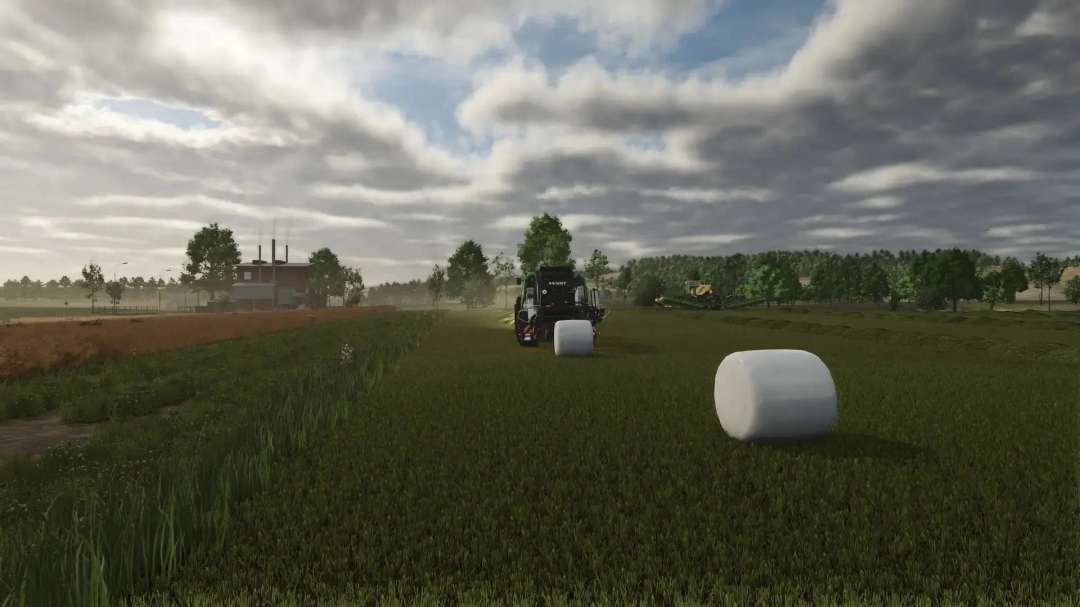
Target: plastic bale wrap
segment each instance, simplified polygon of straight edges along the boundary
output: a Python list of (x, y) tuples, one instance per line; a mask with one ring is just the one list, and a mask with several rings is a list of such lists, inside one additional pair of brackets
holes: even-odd
[(562, 320), (555, 323), (554, 332), (554, 349), (556, 356), (591, 356), (593, 352), (593, 332), (592, 323), (587, 320)]
[(723, 429), (733, 438), (743, 441), (783, 441), (819, 438), (827, 434), (835, 419), (837, 400), (834, 382), (828, 369), (821, 359), (812, 353), (800, 350), (759, 350), (731, 353), (720, 363), (715, 376), (714, 395), (716, 411)]

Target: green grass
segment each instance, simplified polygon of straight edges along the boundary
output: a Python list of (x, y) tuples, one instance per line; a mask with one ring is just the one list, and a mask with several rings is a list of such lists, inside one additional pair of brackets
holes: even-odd
[[(755, 319), (758, 310), (710, 316), (655, 310), (618, 310), (603, 322), (597, 355), (590, 359), (557, 359), (549, 348), (520, 349), (497, 313), (453, 313), (363, 400), (363, 406), (315, 445), (267, 468), (264, 489), (230, 511), (228, 541), (200, 544), (161, 595), (145, 593), (132, 604), (160, 604), (173, 599), (193, 604), (312, 604), (316, 598), (330, 604), (711, 604), (740, 605), (1077, 604), (1078, 588), (1077, 407), (1080, 402), (1079, 366), (1070, 360), (1024, 360), (1012, 349), (983, 347), (1007, 341), (987, 327), (982, 341), (889, 338), (896, 325), (882, 325), (877, 333), (809, 322), (810, 328)], [(725, 436), (717, 421), (711, 396), (716, 365), (731, 351), (765, 348), (803, 348), (820, 355), (834, 374), (840, 409), (833, 432), (819, 443), (772, 446), (741, 444)]]
[[(188, 354), (202, 363), (191, 372), (209, 380), (180, 415), (114, 421), (88, 440), (51, 449), (38, 459), (18, 457), (0, 467), (0, 605), (63, 605), (103, 604), (108, 599), (160, 587), (175, 577), (191, 552), (204, 545), (220, 545), (228, 539), (233, 507), (269, 483), (269, 468), (284, 458), (295, 456), (319, 441), (326, 432), (364, 409), (366, 392), (431, 330), (439, 314), (398, 312), (327, 324), (291, 333), (252, 337), (237, 343), (230, 359), (200, 358), (207, 350), (193, 348)], [(134, 397), (146, 384), (128, 384), (122, 398)], [(343, 362), (341, 348), (345, 342), (354, 348), (351, 358)], [(140, 358), (114, 363), (143, 370)]]
[(232, 382), (237, 375), (262, 374), (269, 368), (305, 359), (325, 346), (319, 339), (297, 339), (298, 334), (331, 336), (335, 331), (331, 322), (331, 328), (313, 334), (306, 329), (295, 329), (267, 335), (252, 334), (240, 339), (126, 359), (110, 360), (95, 364), (64, 368), (43, 375), (9, 378), (0, 382), (0, 421), (33, 416), (60, 408), (64, 422), (85, 423), (120, 420), (146, 414), (166, 406), (181, 404), (200, 394), (215, 393), (222, 382)]

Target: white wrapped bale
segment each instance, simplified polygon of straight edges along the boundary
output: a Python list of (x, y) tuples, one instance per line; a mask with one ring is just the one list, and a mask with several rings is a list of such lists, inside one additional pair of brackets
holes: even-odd
[(591, 356), (593, 352), (593, 332), (592, 323), (587, 320), (562, 320), (555, 323), (554, 332), (554, 349), (556, 356)]
[(834, 382), (828, 369), (821, 359), (812, 353), (800, 350), (758, 350), (732, 353), (720, 363), (715, 377), (714, 396), (716, 411), (723, 429), (733, 438), (743, 441), (777, 441), (819, 438), (827, 433), (835, 420), (837, 400)]

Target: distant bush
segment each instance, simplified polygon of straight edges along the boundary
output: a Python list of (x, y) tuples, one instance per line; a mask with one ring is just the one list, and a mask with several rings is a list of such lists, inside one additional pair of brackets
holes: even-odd
[(636, 306), (651, 306), (655, 304), (655, 300), (664, 293), (664, 283), (659, 277), (653, 276), (648, 276), (639, 282), (635, 289), (633, 297), (633, 304)]

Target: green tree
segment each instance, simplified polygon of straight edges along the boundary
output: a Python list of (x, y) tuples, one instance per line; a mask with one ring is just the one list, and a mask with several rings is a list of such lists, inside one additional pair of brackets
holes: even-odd
[(889, 292), (889, 278), (888, 274), (882, 266), (876, 262), (872, 262), (864, 274), (862, 286), (864, 290), (864, 294), (868, 297), (879, 307), (881, 302)]
[(480, 276), (470, 277), (465, 283), (461, 295), (461, 299), (468, 309), (489, 307), (495, 302), (495, 289), (490, 276), (484, 275), (488, 277)]
[(979, 278), (980, 292), (980, 300), (985, 303), (989, 304), (991, 310), (993, 310), (996, 303), (1003, 301), (1005, 298), (1004, 276), (1001, 271), (990, 268), (983, 271)]
[(533, 217), (524, 235), (524, 242), (518, 245), (518, 255), (523, 273), (534, 270), (539, 266), (564, 266), (575, 267), (576, 263), (571, 256), (570, 245), (572, 238), (568, 230), (564, 228), (560, 219), (556, 216), (548, 213)]
[(1054, 258), (1047, 258), (1044, 263), (1043, 276), (1043, 280), (1047, 290), (1047, 300), (1048, 312), (1051, 308), (1051, 291), (1054, 286), (1060, 283), (1065, 267), (1061, 260)]
[(101, 267), (91, 262), (88, 266), (84, 266), (81, 273), (83, 278), (83, 287), (87, 292), (86, 296), (91, 302), (91, 313), (94, 313), (97, 294), (104, 290), (104, 278)]
[(634, 262), (632, 259), (621, 267), (615, 282), (615, 287), (624, 294), (628, 292), (632, 289), (634, 278), (634, 272), (633, 270)]
[(594, 249), (589, 259), (586, 261), (584, 269), (586, 277), (594, 281), (598, 290), (602, 288), (600, 283), (602, 276), (611, 272), (608, 257), (598, 249)]
[(63, 288), (68, 288), (72, 286), (72, 282), (70, 278), (65, 275), (58, 281), (59, 286)]
[(1029, 287), (1024, 265), (1014, 258), (1008, 256), (1001, 265), (1003, 297), (1003, 302), (1008, 303), (1015, 303), (1016, 299), (1016, 294), (1027, 290)]
[(490, 261), (491, 274), (500, 282), (504, 292), (504, 308), (508, 307), (508, 297), (510, 281), (515, 277), (516, 269), (513, 258), (506, 256), (502, 252)]
[(933, 269), (937, 284), (945, 298), (952, 302), (952, 311), (957, 311), (959, 300), (974, 298), (977, 294), (977, 280), (974, 263), (970, 255), (958, 248), (954, 248), (938, 252), (935, 258)]
[(25, 299), (29, 297), (33, 286), (33, 280), (28, 277), (24, 275), (19, 281), (21, 293), (20, 294), (21, 298)]
[(363, 298), (363, 293), (365, 286), (360, 268), (343, 268), (343, 277), (345, 288), (345, 305), (348, 307), (354, 307), (359, 306)]
[(1080, 275), (1076, 275), (1065, 282), (1063, 292), (1065, 299), (1070, 303), (1075, 305), (1080, 303)]
[(447, 268), (446, 295), (452, 298), (462, 298), (466, 285), (471, 279), (477, 279), (491, 283), (492, 278), (488, 271), (488, 258), (484, 256), (482, 246), (470, 239), (462, 243), (448, 260)]
[(775, 293), (778, 304), (783, 301), (787, 301), (790, 305), (794, 305), (800, 296), (802, 288), (798, 273), (793, 265), (786, 261), (781, 261), (776, 266), (779, 274), (778, 279), (779, 286)]
[(655, 300), (663, 295), (665, 287), (664, 281), (659, 277), (652, 275), (648, 275), (639, 279), (635, 282), (633, 301), (633, 305), (643, 307), (655, 305)]
[(114, 309), (120, 302), (125, 289), (124, 285), (118, 281), (109, 281), (105, 287), (105, 292), (109, 297)]
[(764, 299), (768, 308), (771, 302), (779, 299), (784, 286), (784, 277), (782, 269), (769, 263), (764, 263), (755, 266), (742, 289), (743, 296), (749, 299), (760, 298)]
[(319, 298), (328, 296), (343, 297), (346, 289), (346, 269), (341, 263), (337, 255), (328, 248), (324, 247), (309, 255), (308, 262), (313, 264), (312, 277), (309, 283), (309, 289), (312, 295)]
[(891, 311), (896, 311), (901, 301), (915, 297), (916, 291), (910, 268), (905, 264), (896, 264), (888, 274), (888, 287), (889, 307)]
[(188, 261), (184, 266), (180, 281), (196, 290), (207, 292), (212, 300), (217, 293), (226, 292), (235, 280), (235, 267), (241, 262), (241, 254), (230, 229), (220, 228), (217, 223), (213, 223), (197, 232), (188, 242), (186, 252)]
[(429, 294), (436, 309), (443, 297), (446, 287), (447, 278), (445, 269), (436, 264), (426, 282)]
[(1048, 257), (1040, 252), (1032, 259), (1027, 268), (1029, 281), (1033, 287), (1039, 288), (1040, 291), (1039, 302), (1040, 307), (1043, 302), (1043, 290), (1046, 286), (1045, 280), (1047, 271)]

